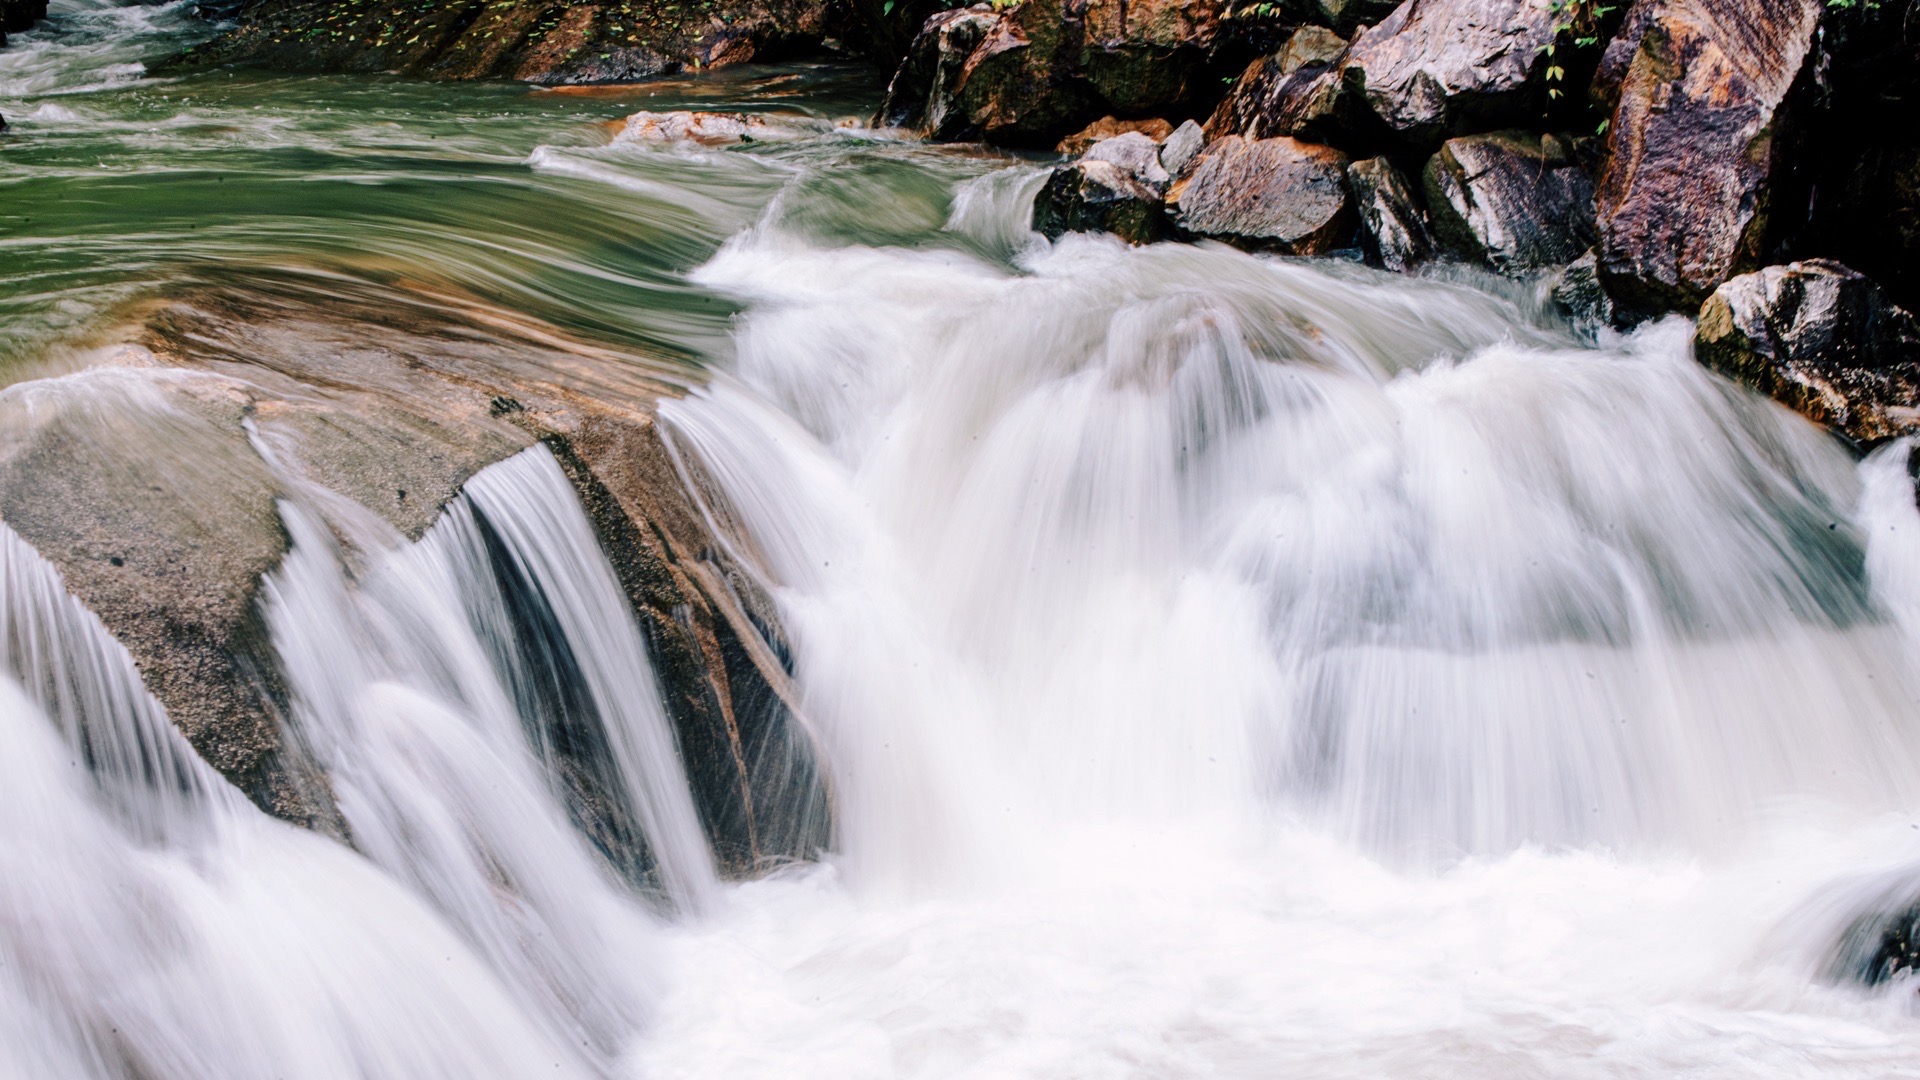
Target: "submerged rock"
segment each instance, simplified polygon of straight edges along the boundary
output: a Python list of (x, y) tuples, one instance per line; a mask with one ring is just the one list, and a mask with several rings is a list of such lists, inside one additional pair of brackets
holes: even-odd
[(259, 0), (238, 9), (239, 26), (161, 66), (238, 64), (308, 72), (391, 72), (436, 79), (510, 78), (548, 84), (627, 82), (681, 71), (714, 69), (749, 62), (767, 62), (817, 49), (826, 37), (833, 5), (827, 0), (716, 0), (698, 5), (609, 3), (557, 5), (509, 0), (446, 0), (406, 6), (369, 5), (351, 0)]
[(1556, 41), (1560, 19), (1550, 4), (1535, 0), (1407, 0), (1377, 25), (1356, 37), (1341, 67), (1345, 78), (1386, 127), (1410, 143), (1430, 146), (1451, 135), (1524, 122), (1544, 111), (1548, 45)]
[[(723, 871), (740, 875), (781, 859), (809, 857), (827, 844), (829, 816), (817, 747), (795, 707), (776, 612), (751, 571), (726, 553), (748, 548), (723, 536), (696, 462), (669, 452), (652, 414), (655, 402), (672, 387), (646, 359), (575, 343), (557, 330), (455, 298), (266, 277), (242, 287), (200, 287), (164, 299), (138, 325), (151, 373), (88, 372), (75, 378), (105, 380), (138, 373), (143, 409), (104, 411), (87, 400), (31, 423), (9, 422), (14, 439), (0, 454), (0, 515), (59, 568), (71, 589), (133, 653), (149, 686), (197, 750), (265, 810), (300, 824), (342, 833), (325, 776), (285, 736), (286, 697), (259, 614), (259, 583), (288, 550), (275, 505), (290, 483), (311, 484), (351, 500), (409, 538), (419, 538), (475, 472), (541, 441), (550, 446), (573, 482), (642, 627), (700, 816)], [(568, 801), (584, 831), (598, 839), (638, 833), (601, 818), (622, 800), (593, 789), (590, 769), (561, 769), (577, 786)], [(13, 399), (58, 393), (59, 380), (14, 387)], [(645, 865), (645, 852), (608, 852), (618, 866)]]
[(1874, 282), (1836, 262), (1814, 260), (1766, 269), (1728, 281), (1711, 296), (1700, 313), (1695, 350), (1700, 362), (1765, 394), (1864, 447), (1920, 430), (1920, 319), (1891, 303)]
[(1611, 298), (1607, 294), (1599, 279), (1597, 254), (1590, 251), (1580, 258), (1569, 264), (1553, 279), (1549, 289), (1549, 299), (1582, 331), (1590, 334), (1614, 323), (1616, 314)]
[(1517, 273), (1572, 262), (1594, 244), (1592, 182), (1562, 140), (1514, 130), (1449, 140), (1427, 165), (1424, 178), (1433, 235), (1440, 248), (1459, 258), (1487, 265), (1504, 273)]
[(1413, 190), (1403, 175), (1386, 158), (1374, 158), (1354, 163), (1347, 169), (1349, 187), (1358, 211), (1362, 246), (1371, 264), (1393, 271), (1404, 272), (1433, 257), (1433, 246), (1424, 215), (1416, 204)]
[(1641, 0), (1607, 50), (1595, 87), (1598, 98), (1612, 107), (1597, 184), (1600, 271), (1609, 291), (1626, 306), (1646, 312), (1692, 309), (1726, 279), (1759, 266), (1766, 254), (1784, 161), (1795, 144), (1793, 90), (1809, 64), (1825, 0), (1725, 0), (1707, 5), (1687, 0)]
[(1347, 158), (1337, 150), (1286, 138), (1252, 140), (1229, 135), (1209, 145), (1169, 191), (1167, 201), (1173, 224), (1189, 235), (1222, 239), (1240, 246), (1295, 255), (1320, 255), (1339, 248), (1351, 239), (1354, 215), (1345, 180)]

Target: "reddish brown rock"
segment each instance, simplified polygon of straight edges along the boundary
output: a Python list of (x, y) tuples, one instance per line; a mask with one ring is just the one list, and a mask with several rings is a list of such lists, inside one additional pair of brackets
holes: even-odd
[(1299, 255), (1319, 255), (1343, 247), (1353, 236), (1353, 210), (1345, 181), (1346, 157), (1336, 150), (1287, 138), (1251, 140), (1229, 135), (1209, 145), (1168, 192), (1168, 210), (1173, 223), (1188, 235), (1221, 239), (1247, 248)]
[(1617, 102), (1608, 128), (1597, 186), (1600, 274), (1610, 292), (1627, 307), (1645, 312), (1693, 308), (1724, 280), (1760, 265), (1774, 231), (1775, 183), (1795, 142), (1794, 88), (1808, 65), (1821, 20), (1824, 0), (1642, 0), (1609, 48), (1595, 87), (1600, 100)]
[(1920, 430), (1920, 319), (1892, 304), (1873, 281), (1836, 262), (1809, 260), (1737, 277), (1721, 285), (1702, 307), (1696, 337), (1696, 354), (1701, 363), (1766, 394), (1864, 448)]

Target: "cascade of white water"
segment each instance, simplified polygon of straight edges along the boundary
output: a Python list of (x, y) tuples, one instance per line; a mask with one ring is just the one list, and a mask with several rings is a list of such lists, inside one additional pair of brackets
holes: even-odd
[[(559, 1037), (611, 1061), (645, 1012), (652, 922), (574, 827), (561, 800), (570, 795), (612, 804), (613, 824), (587, 830), (615, 844), (645, 845), (661, 892), (677, 907), (691, 910), (710, 898), (717, 882), (632, 614), (565, 477), (546, 449), (538, 447), (483, 471), (420, 542), (411, 545), (322, 498), (332, 529), (296, 500), (282, 509), (294, 546), (284, 566), (267, 582), (265, 603), (276, 649), (293, 696), (294, 726), (327, 770), (357, 848), (433, 904)], [(589, 791), (567, 790), (565, 778), (589, 773)], [(558, 699), (542, 715), (541, 685)], [(335, 533), (357, 529), (344, 550)]]

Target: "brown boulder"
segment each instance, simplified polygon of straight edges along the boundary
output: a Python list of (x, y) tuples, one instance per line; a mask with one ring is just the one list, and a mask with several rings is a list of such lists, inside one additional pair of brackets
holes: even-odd
[(1248, 248), (1297, 255), (1320, 255), (1340, 248), (1352, 238), (1353, 210), (1345, 181), (1346, 157), (1336, 150), (1283, 137), (1256, 141), (1229, 135), (1209, 145), (1168, 192), (1168, 211), (1175, 226), (1188, 235), (1221, 239)]
[(1439, 248), (1460, 259), (1485, 264), (1503, 273), (1518, 273), (1572, 262), (1592, 247), (1594, 236), (1592, 182), (1561, 139), (1511, 131), (1453, 139), (1444, 144), (1427, 166), (1424, 179), (1432, 231)]
[(1686, 0), (1642, 0), (1608, 49), (1595, 88), (1600, 100), (1617, 102), (1607, 131), (1597, 186), (1600, 273), (1609, 291), (1627, 307), (1647, 312), (1693, 308), (1727, 278), (1760, 265), (1774, 225), (1775, 181), (1795, 140), (1792, 100), (1796, 83), (1807, 68), (1821, 21), (1824, 0), (1723, 0), (1709, 5)]
[(1257, 139), (1281, 136), (1295, 136), (1317, 141), (1329, 139), (1358, 125), (1355, 100), (1348, 92), (1339, 65), (1346, 52), (1346, 43), (1322, 28), (1304, 28), (1296, 32), (1281, 52), (1254, 60), (1235, 82), (1207, 122), (1207, 133), (1214, 139), (1231, 133)]
[(1836, 262), (1815, 260), (1764, 269), (1721, 284), (1701, 309), (1696, 338), (1696, 356), (1702, 363), (1767, 395), (1864, 448), (1920, 430), (1920, 319), (1891, 303), (1873, 281)]
[(882, 124), (911, 127), (941, 142), (980, 138), (997, 144), (1048, 147), (1102, 115), (1134, 116), (1184, 110), (1212, 97), (1216, 85), (1209, 63), (1225, 5), (1217, 0), (1200, 2), (1095, 0), (1029, 0), (1000, 15), (984, 4), (930, 18), (895, 76), (878, 118)]
[(1407, 142), (1429, 146), (1451, 135), (1524, 122), (1544, 111), (1546, 50), (1558, 34), (1559, 18), (1544, 0), (1407, 0), (1378, 24), (1356, 37), (1342, 68), (1346, 80), (1385, 126)]

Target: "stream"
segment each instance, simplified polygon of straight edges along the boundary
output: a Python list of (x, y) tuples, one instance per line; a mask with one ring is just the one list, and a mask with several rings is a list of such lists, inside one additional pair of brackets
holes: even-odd
[[(824, 744), (837, 812), (833, 850), (754, 881), (725, 881), (704, 849), (638, 630), (566, 478), (538, 445), (482, 471), (421, 538), (406, 541), (287, 474), (280, 514), (293, 548), (261, 599), (301, 735), (334, 779), (353, 847), (264, 815), (184, 745), (122, 649), (26, 542), (0, 536), (0, 1076), (51, 1080), (1042, 1077), (1457, 1078), (1920, 1076), (1920, 1007), (1911, 978), (1863, 989), (1835, 953), (1860, 918), (1920, 896), (1920, 518), (1902, 444), (1859, 462), (1824, 432), (1695, 365), (1683, 319), (1591, 339), (1553, 313), (1535, 285), (1440, 269), (1418, 278), (1203, 245), (1129, 248), (1105, 236), (1045, 241), (1026, 225), (1045, 162), (865, 130), (881, 87), (870, 71), (828, 64), (746, 69), (594, 92), (222, 71), (151, 78), (144, 66), (212, 33), (189, 8), (56, 0), (53, 17), (0, 52), (0, 398), (80, 397), (114, 423), (141, 393), (101, 360), (99, 327), (154, 292), (296, 272), (313, 284), (452, 292), (647, 362), (632, 375), (675, 387), (660, 422), (723, 492), (780, 609), (804, 713)], [(567, 819), (520, 727), (528, 676), (512, 639), (514, 590), (537, 596), (575, 667), (572, 707), (589, 716), (660, 865), (646, 890), (609, 871)], [(640, 109), (727, 109), (763, 115), (768, 133), (740, 146), (647, 142), (617, 132)], [(215, 470), (129, 419), (118, 437), (186, 472)]]

